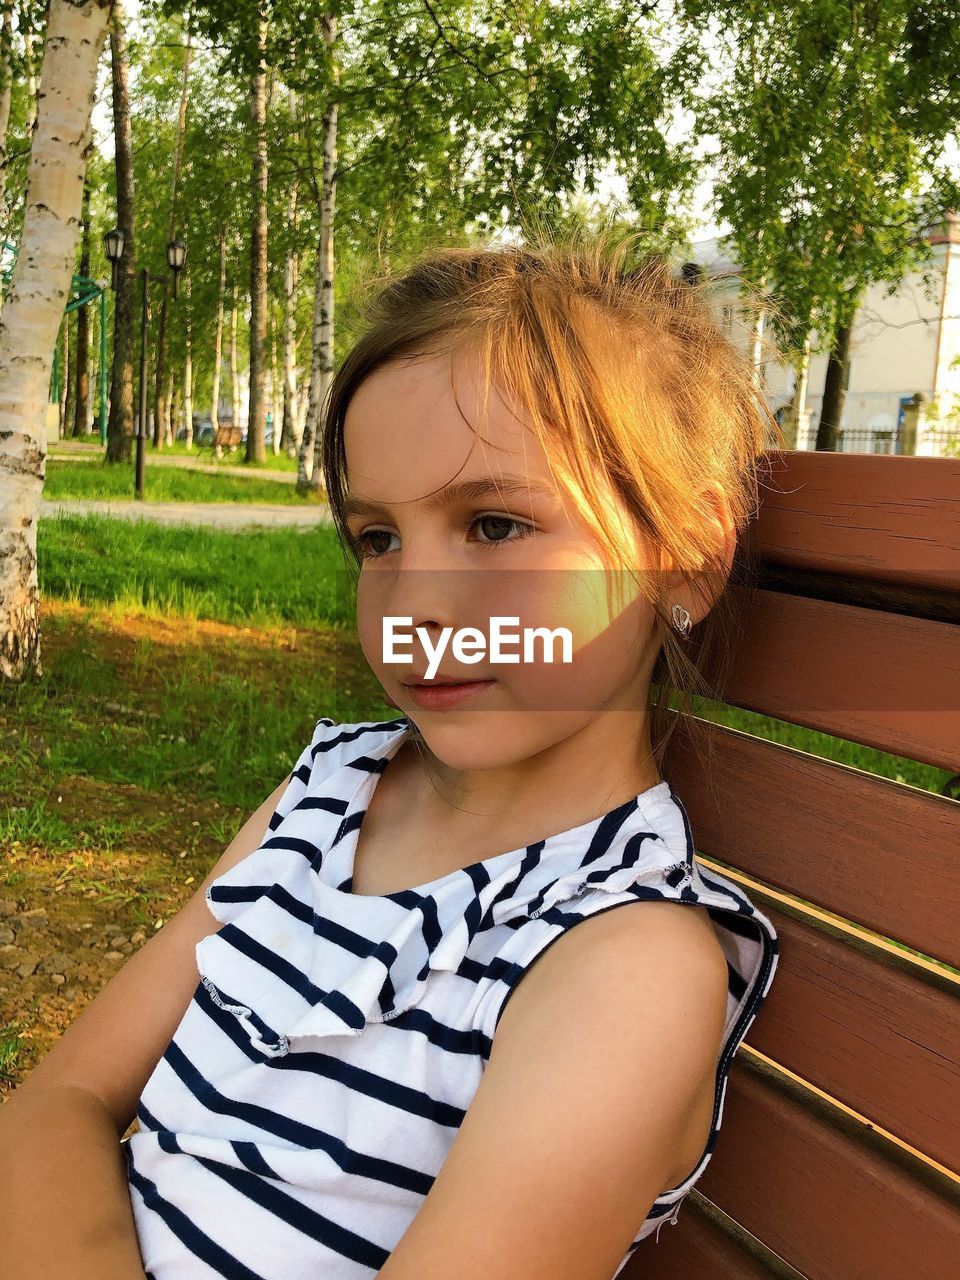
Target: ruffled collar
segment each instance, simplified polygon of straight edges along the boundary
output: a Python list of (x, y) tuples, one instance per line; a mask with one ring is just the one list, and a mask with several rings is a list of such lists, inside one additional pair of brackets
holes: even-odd
[(410, 723), (404, 718), (361, 740), (339, 768), (308, 783), (304, 794), (260, 848), (208, 887), (207, 902), (226, 927), (197, 944), (197, 957), (203, 983), (217, 1003), (237, 1014), (256, 1046), (270, 1056), (280, 1056), (310, 1037), (360, 1034), (366, 1024), (393, 1019), (419, 1002), (431, 971), (457, 972), (478, 933), (506, 923), (537, 918), (567, 899), (597, 888), (616, 893), (648, 876), (656, 881), (672, 870), (692, 867), (692, 847), (685, 812), (665, 780), (599, 817), (525, 847), (497, 854), (418, 886), (385, 895), (355, 895), (348, 889), (361, 822), (380, 775), (409, 735)]

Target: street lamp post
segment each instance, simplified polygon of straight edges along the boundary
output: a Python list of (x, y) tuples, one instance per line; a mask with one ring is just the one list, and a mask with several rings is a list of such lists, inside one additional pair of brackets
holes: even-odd
[[(145, 443), (147, 435), (147, 355), (149, 316), (149, 291), (151, 280), (148, 268), (141, 268), (141, 305), (138, 427), (137, 434), (135, 494), (139, 498), (144, 498), (145, 462)], [(124, 232), (118, 227), (104, 234), (105, 253), (112, 266), (112, 287), (116, 290), (118, 278), (118, 266), (123, 254), (125, 242)], [(171, 240), (166, 247), (167, 262), (174, 276), (174, 297), (178, 296), (178, 276), (186, 263), (187, 245), (181, 240)]]

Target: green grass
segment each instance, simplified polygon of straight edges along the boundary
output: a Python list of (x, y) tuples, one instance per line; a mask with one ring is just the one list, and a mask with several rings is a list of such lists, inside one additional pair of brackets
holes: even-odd
[(58, 515), (41, 520), (38, 529), (38, 569), (41, 594), (87, 604), (110, 604), (121, 614), (131, 609), (176, 616), (255, 625), (297, 624), (302, 625), (353, 626), (355, 617), (353, 596), (333, 530), (326, 525), (299, 529), (262, 529), (232, 532), (212, 528), (165, 526), (146, 521), (129, 522), (96, 515)]
[[(201, 452), (196, 444), (188, 449), (185, 442), (179, 441), (174, 445), (156, 451), (149, 440), (146, 448), (147, 466), (160, 465), (171, 456), (179, 458), (186, 457), (191, 458), (205, 465), (224, 467), (244, 466), (253, 471), (286, 471), (297, 473), (299, 463), (297, 457), (289, 458), (284, 453), (274, 456), (268, 447), (264, 463), (245, 463), (245, 446), (240, 446), (231, 452), (225, 450), (222, 458), (217, 459), (209, 445), (205, 445)], [(84, 446), (83, 453), (78, 455), (75, 447), (77, 442), (70, 440), (71, 448), (68, 452), (59, 448), (64, 442), (53, 440), (48, 447), (48, 459), (62, 457), (74, 459), (88, 454), (102, 459), (105, 450), (97, 438), (80, 441)], [(135, 456), (135, 441), (132, 449)]]
[[(106, 649), (110, 617), (96, 614), (87, 620), (48, 614), (43, 627), (46, 640), (43, 677), (16, 687), (0, 687), (0, 716), (17, 734), (0, 734), (0, 791), (16, 798), (16, 804), (0, 812), (0, 846), (8, 848), (16, 841), (53, 848), (116, 848), (138, 832), (160, 835), (168, 824), (167, 807), (134, 810), (119, 821), (127, 801), (123, 786), (188, 798), (192, 804), (213, 800), (251, 812), (289, 771), (309, 741), (317, 718), (326, 714), (347, 722), (398, 715), (378, 701), (375, 677), (355, 665), (351, 654), (341, 663), (333, 646), (318, 659), (318, 644), (295, 653), (236, 640), (208, 644), (202, 636), (191, 641), (187, 625), (175, 645), (157, 643), (148, 633), (127, 641), (123, 651)], [(117, 814), (100, 813), (98, 806), (84, 817), (56, 804), (58, 779), (96, 780), (116, 790)], [(209, 835), (212, 821), (229, 824), (217, 833), (225, 847), (235, 832), (227, 819), (206, 809), (204, 827)]]
[[(250, 476), (221, 475), (161, 465), (148, 456), (145, 474), (145, 501), (161, 502), (270, 503), (288, 505), (316, 505), (323, 500), (315, 496), (299, 496), (295, 485), (257, 475), (255, 468)], [(53, 457), (47, 460), (43, 496), (50, 500), (134, 500), (135, 464), (111, 464)]]
[(296, 473), (299, 465), (297, 457), (288, 458), (283, 452), (275, 456), (268, 446), (265, 461), (261, 463), (245, 463), (245, 445), (237, 447), (233, 452), (224, 451), (223, 459), (217, 459), (209, 445), (205, 445), (200, 453), (196, 444), (189, 450), (184, 442), (178, 441), (175, 445), (156, 452), (151, 444), (148, 450), (148, 459), (160, 462), (165, 456), (192, 457), (205, 464), (225, 466), (246, 466), (254, 470), (278, 470)]
[(0, 1081), (7, 1083), (15, 1083), (19, 1078), (18, 1064), (24, 1055), (23, 1042), (19, 1033), (23, 1028), (17, 1021), (0, 1025)]

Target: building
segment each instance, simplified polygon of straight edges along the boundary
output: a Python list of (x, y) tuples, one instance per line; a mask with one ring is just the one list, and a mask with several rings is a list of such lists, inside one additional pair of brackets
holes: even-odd
[[(838, 451), (893, 453), (909, 452), (930, 456), (960, 456), (960, 216), (949, 212), (941, 225), (927, 233), (933, 261), (906, 276), (892, 294), (883, 283), (871, 286), (863, 298), (853, 326), (845, 396), (838, 437)], [(722, 240), (697, 241), (689, 257), (718, 281), (717, 302), (725, 328), (746, 351), (752, 348), (752, 334), (737, 314), (737, 266), (722, 249)], [(806, 392), (799, 417), (795, 448), (814, 449), (828, 358), (815, 331), (811, 333)], [(768, 401), (775, 413), (787, 408), (795, 396), (796, 370), (773, 360), (760, 360)], [(919, 409), (910, 411), (911, 400)]]

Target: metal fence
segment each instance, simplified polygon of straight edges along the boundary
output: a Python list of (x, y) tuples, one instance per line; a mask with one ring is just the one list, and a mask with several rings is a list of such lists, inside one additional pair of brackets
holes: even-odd
[(921, 453), (928, 456), (960, 457), (960, 428), (921, 426), (917, 436), (915, 449), (905, 448), (906, 434), (901, 426), (891, 428), (845, 428), (838, 430), (836, 450), (842, 452), (885, 454)]

